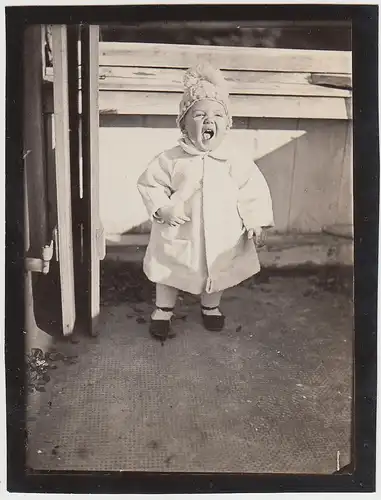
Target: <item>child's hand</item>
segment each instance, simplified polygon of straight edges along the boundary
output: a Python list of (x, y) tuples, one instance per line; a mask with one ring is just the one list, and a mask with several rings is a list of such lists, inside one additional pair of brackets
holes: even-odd
[(190, 221), (190, 218), (185, 215), (184, 209), (183, 205), (177, 205), (173, 206), (165, 206), (159, 209), (157, 212), (158, 217), (168, 224), (175, 227), (185, 223), (186, 222)]
[(264, 245), (265, 241), (265, 232), (262, 227), (257, 227), (259, 228), (249, 229), (248, 232), (248, 238), (252, 240), (254, 236), (254, 242), (257, 247), (261, 247)]

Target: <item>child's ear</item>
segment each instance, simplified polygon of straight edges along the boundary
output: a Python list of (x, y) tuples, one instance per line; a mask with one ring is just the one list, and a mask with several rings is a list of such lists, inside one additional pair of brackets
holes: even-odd
[(187, 132), (183, 122), (181, 122), (180, 125), (180, 130), (182, 134), (182, 135), (187, 136)]

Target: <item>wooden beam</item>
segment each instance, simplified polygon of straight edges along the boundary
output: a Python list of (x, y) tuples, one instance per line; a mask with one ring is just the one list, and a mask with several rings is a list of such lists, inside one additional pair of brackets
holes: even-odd
[(267, 71), (317, 73), (351, 73), (351, 52), (306, 50), (240, 47), (185, 45), (136, 43), (101, 42), (100, 47), (100, 66), (131, 66), (152, 67), (153, 63), (156, 67), (169, 68), (187, 68), (202, 61), (209, 61), (220, 69), (262, 71)]
[(76, 317), (74, 287), (73, 247), (72, 234), (71, 190), (70, 169), (69, 130), (68, 95), (67, 41), (67, 29), (65, 25), (54, 25), (52, 29), (54, 76), (53, 88), (54, 104), (54, 109), (56, 176), (57, 207), (58, 215), (58, 242), (62, 309), (63, 335), (70, 335), (73, 331)]
[[(280, 96), (255, 96), (233, 95), (231, 99), (231, 111), (233, 116), (239, 117), (294, 118), (329, 119), (339, 119), (346, 120), (351, 119), (351, 106), (346, 104), (346, 98), (310, 97)], [(100, 92), (100, 114), (128, 115), (177, 115), (180, 98), (180, 94), (174, 93), (146, 92), (129, 92), (117, 91), (113, 92)]]
[(99, 105), (98, 92), (99, 70), (99, 27), (94, 25), (82, 26), (81, 35), (82, 99), (82, 133), (83, 177), (83, 194), (86, 211), (84, 223), (84, 259), (87, 266), (87, 278), (89, 299), (88, 304), (88, 322), (90, 334), (96, 336), (100, 310), (100, 258), (103, 258), (103, 252), (100, 252), (102, 231), (99, 212)]

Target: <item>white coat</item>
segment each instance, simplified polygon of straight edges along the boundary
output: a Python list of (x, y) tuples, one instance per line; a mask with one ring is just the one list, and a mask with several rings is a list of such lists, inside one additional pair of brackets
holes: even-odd
[[(269, 227), (274, 225), (272, 203), (268, 186), (261, 172), (252, 160), (223, 150), (222, 146), (208, 153), (197, 150), (194, 146), (182, 139), (177, 146), (163, 152), (153, 159), (138, 181), (138, 188), (153, 223), (149, 242), (144, 260), (143, 268), (146, 275), (152, 282), (168, 285), (193, 294), (199, 294), (204, 291), (210, 293), (230, 288), (255, 274), (261, 269), (253, 240), (248, 239), (247, 230), (259, 227)], [(192, 220), (177, 227), (172, 227), (157, 220), (154, 215), (158, 209), (164, 206), (183, 202), (186, 215)]]

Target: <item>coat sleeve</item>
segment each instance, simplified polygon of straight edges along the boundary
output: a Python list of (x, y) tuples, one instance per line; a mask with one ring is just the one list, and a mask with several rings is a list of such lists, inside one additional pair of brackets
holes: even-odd
[(238, 183), (239, 190), (238, 199), (238, 210), (245, 226), (247, 230), (259, 227), (270, 227), (274, 226), (274, 221), (272, 201), (270, 191), (267, 183), (263, 175), (256, 164), (251, 161), (246, 161), (240, 171)]
[(137, 187), (139, 191), (150, 217), (153, 218), (157, 210), (163, 206), (171, 204), (170, 196), (171, 194), (171, 177), (168, 163), (163, 154), (160, 154), (151, 161), (146, 169), (139, 178), (137, 183)]

